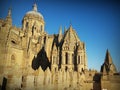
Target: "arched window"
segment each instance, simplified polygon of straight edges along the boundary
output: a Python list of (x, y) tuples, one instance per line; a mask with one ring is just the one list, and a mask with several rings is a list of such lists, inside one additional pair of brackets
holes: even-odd
[(28, 26), (28, 22), (26, 22), (26, 29)]
[(43, 26), (41, 24), (40, 30), (42, 31), (43, 30)]
[(78, 56), (78, 64), (80, 64), (80, 56)]
[(72, 54), (72, 64), (75, 64), (74, 59), (74, 54)]
[(66, 53), (65, 56), (65, 63), (68, 64), (68, 53)]
[(15, 63), (15, 55), (11, 55), (11, 62), (12, 64)]
[(85, 63), (83, 61), (83, 57), (81, 55), (81, 64)]

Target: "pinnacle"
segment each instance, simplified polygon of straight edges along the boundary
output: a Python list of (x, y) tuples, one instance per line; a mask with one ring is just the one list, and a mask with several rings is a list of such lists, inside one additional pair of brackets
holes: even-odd
[(8, 16), (11, 17), (11, 8), (9, 8), (8, 11)]
[(112, 59), (110, 55), (108, 48), (106, 52), (105, 62), (109, 64), (112, 64)]
[(61, 36), (62, 34), (62, 26), (60, 26), (59, 33)]
[(33, 11), (36, 11), (37, 13), (37, 6), (35, 2), (33, 5)]

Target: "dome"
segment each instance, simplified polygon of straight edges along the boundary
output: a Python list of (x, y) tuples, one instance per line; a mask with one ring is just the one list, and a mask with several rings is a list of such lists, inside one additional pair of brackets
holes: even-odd
[(25, 15), (26, 16), (30, 15), (38, 17), (43, 19), (43, 17), (41, 13), (37, 11), (37, 5), (35, 3), (33, 6), (33, 10), (32, 11), (28, 11)]

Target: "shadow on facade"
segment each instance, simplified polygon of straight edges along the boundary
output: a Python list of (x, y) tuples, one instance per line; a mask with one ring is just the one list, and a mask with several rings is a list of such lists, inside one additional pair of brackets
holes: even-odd
[(41, 65), (41, 67), (44, 72), (47, 68), (48, 66), (50, 69), (50, 63), (46, 54), (46, 52), (44, 48), (44, 46), (37, 55), (37, 57), (34, 56), (33, 60), (32, 61), (32, 68), (35, 70), (39, 68)]
[(101, 74), (95, 74), (93, 78), (94, 83), (93, 84), (93, 90), (101, 90)]

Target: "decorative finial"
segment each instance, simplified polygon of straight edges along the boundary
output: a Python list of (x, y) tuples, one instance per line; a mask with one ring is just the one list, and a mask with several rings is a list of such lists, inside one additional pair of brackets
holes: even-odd
[(62, 26), (60, 26), (59, 33), (59, 35), (62, 35)]
[(36, 2), (33, 6), (33, 11), (36, 11), (37, 13), (37, 7)]
[(9, 8), (8, 12), (8, 16), (11, 16), (11, 8)]

